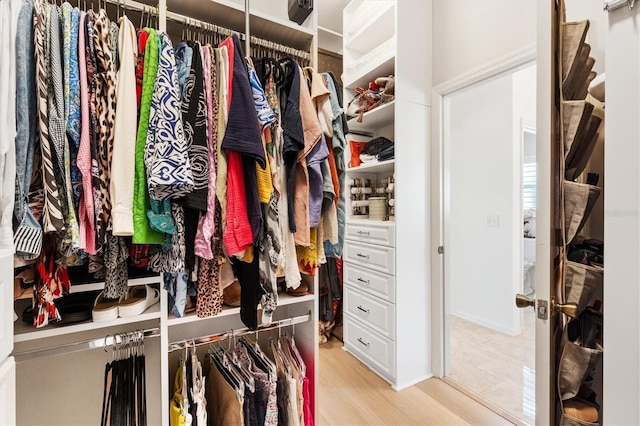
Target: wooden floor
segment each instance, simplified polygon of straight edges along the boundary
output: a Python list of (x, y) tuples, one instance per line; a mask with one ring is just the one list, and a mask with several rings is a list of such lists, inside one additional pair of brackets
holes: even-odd
[(391, 386), (342, 349), (340, 340), (334, 339), (320, 346), (320, 379), (318, 401), (319, 406), (318, 421), (319, 425), (511, 425), (508, 421), (438, 379), (432, 378), (399, 392), (394, 391)]

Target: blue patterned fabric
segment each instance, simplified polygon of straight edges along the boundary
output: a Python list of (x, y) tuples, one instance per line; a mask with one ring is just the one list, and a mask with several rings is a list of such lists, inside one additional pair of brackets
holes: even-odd
[(163, 33), (158, 33), (160, 40), (160, 52), (158, 72), (151, 105), (149, 126), (144, 155), (149, 193), (152, 199), (159, 200), (164, 200), (182, 197), (193, 190), (193, 179), (181, 117), (181, 104), (179, 98), (179, 88), (174, 53), (169, 36)]
[(180, 91), (180, 95), (179, 99), (182, 101), (184, 94), (184, 89), (188, 81), (193, 59), (193, 48), (188, 45), (184, 40), (183, 42), (177, 44), (174, 50), (175, 55), (176, 67)]
[(71, 14), (70, 33), (69, 56), (66, 55), (66, 45), (65, 48), (65, 61), (68, 61), (68, 82), (69, 86), (68, 93), (68, 103), (66, 106), (66, 128), (68, 137), (71, 143), (69, 143), (71, 163), (71, 180), (73, 191), (74, 206), (77, 210), (80, 197), (82, 184), (82, 176), (80, 171), (77, 166), (77, 157), (80, 140), (81, 121), (80, 112), (80, 90), (78, 56), (78, 40), (80, 13), (79, 8), (73, 8)]
[(278, 121), (272, 109), (269, 104), (264, 90), (255, 71), (251, 66), (247, 66), (251, 86), (253, 94), (254, 102), (259, 122), (263, 130), (265, 128)]

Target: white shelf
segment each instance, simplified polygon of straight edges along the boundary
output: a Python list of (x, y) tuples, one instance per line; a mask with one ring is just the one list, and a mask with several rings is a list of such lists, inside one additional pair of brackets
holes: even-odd
[(365, 219), (361, 219), (355, 218), (351, 216), (347, 216), (346, 221), (348, 224), (357, 225), (361, 225), (365, 226), (374, 223), (379, 226), (395, 227), (395, 221), (386, 220), (388, 221), (379, 220)]
[[(69, 335), (75, 333), (101, 329), (128, 324), (137, 323), (161, 318), (160, 308), (160, 303), (157, 303), (138, 316), (123, 318), (118, 318), (112, 321), (99, 322), (87, 321), (76, 324), (63, 326), (57, 326), (53, 323), (43, 328), (37, 329), (19, 319), (14, 324), (14, 343), (24, 342), (64, 335)], [(32, 301), (26, 300), (16, 302), (18, 316)]]
[(345, 49), (353, 50), (365, 53), (370, 51), (381, 44), (395, 34), (395, 3), (390, 1), (384, 2), (363, 2), (357, 9), (353, 10), (348, 7), (345, 11), (344, 26), (354, 25), (358, 27), (355, 31), (343, 32)]
[[(221, 26), (241, 33), (245, 32), (244, 6), (235, 2), (227, 0), (167, 0), (167, 7), (168, 11)], [(250, 28), (251, 35), (301, 50), (308, 50), (312, 43), (315, 32), (296, 23), (273, 16), (257, 10), (251, 7)], [(167, 21), (167, 27), (174, 33), (181, 31), (183, 25)]]
[(363, 163), (357, 167), (351, 167), (347, 169), (347, 173), (384, 173), (393, 172), (395, 168), (395, 158), (390, 160), (382, 161), (383, 162), (369, 163), (370, 164)]
[[(97, 282), (93, 283), (89, 283), (71, 284), (69, 292), (74, 293), (85, 292), (104, 289), (105, 282)], [(133, 278), (128, 280), (127, 285), (130, 287), (138, 285), (151, 284), (160, 284), (162, 280), (158, 274), (154, 276), (145, 277), (137, 278)]]
[(369, 111), (364, 114), (362, 122), (358, 122), (357, 116), (348, 120), (348, 126), (350, 131), (367, 132), (372, 132), (386, 126), (394, 123), (394, 111), (395, 99), (394, 101), (384, 104)]
[[(240, 307), (224, 307), (220, 314), (210, 317), (202, 318), (197, 316), (195, 312), (190, 313), (180, 318), (176, 317), (172, 314), (170, 314), (167, 322), (169, 327), (177, 325), (182, 325), (197, 322), (210, 320), (233, 315), (239, 315), (240, 311)], [(310, 293), (310, 294), (303, 296), (292, 296), (285, 293), (280, 293), (278, 296), (278, 307), (279, 307), (312, 301), (315, 299), (315, 295)], [(260, 305), (257, 309), (261, 310)]]
[(358, 87), (367, 87), (369, 82), (374, 80), (379, 77), (394, 75), (395, 65), (395, 54), (393, 50), (386, 50), (373, 60), (365, 62), (357, 68), (357, 71), (349, 71), (345, 69), (343, 73), (343, 82), (345, 89), (354, 90)]

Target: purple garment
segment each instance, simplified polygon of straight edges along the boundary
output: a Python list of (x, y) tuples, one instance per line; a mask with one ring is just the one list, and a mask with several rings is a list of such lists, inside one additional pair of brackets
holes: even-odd
[(321, 139), (312, 149), (306, 159), (309, 178), (309, 212), (310, 228), (318, 227), (320, 220), (324, 194), (323, 189), (324, 181), (322, 171), (322, 162), (326, 160), (329, 154), (327, 144), (323, 133)]

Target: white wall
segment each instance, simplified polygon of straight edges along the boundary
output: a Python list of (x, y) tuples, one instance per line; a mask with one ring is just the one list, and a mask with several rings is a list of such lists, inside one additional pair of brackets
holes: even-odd
[(449, 80), (460, 76), (521, 49), (534, 44), (536, 39), (536, 0), (434, 0), (434, 32), (433, 85), (436, 86)]
[[(521, 253), (521, 237), (515, 231), (521, 221), (520, 204), (514, 193), (514, 178), (519, 172), (519, 166), (514, 161), (514, 152), (519, 142), (513, 140), (513, 94), (512, 79), (509, 75), (482, 84), (445, 98), (445, 114), (449, 119), (449, 124), (444, 128), (449, 149), (447, 159), (450, 183), (449, 196), (449, 216), (445, 226), (448, 230), (448, 274), (450, 313), (504, 333), (515, 335), (520, 333), (521, 325), (513, 302), (515, 277), (521, 274), (520, 261), (514, 263), (513, 252)], [(488, 220), (489, 216), (497, 217), (498, 224), (489, 227)]]
[(606, 47), (606, 58), (607, 64), (605, 165), (607, 176), (605, 191), (606, 214), (605, 219), (606, 252), (604, 286), (604, 403), (603, 424), (616, 425), (640, 425), (640, 325), (640, 265), (638, 261), (640, 257), (640, 148), (638, 144), (640, 137), (640, 105), (638, 101), (640, 97), (640, 12), (637, 4), (632, 12), (625, 7), (609, 14)]
[[(513, 114), (515, 119), (519, 121), (521, 117), (524, 122), (535, 126), (536, 118), (536, 65), (534, 63), (526, 67), (513, 73), (513, 97), (514, 101), (513, 108)], [(519, 134), (520, 130), (516, 129)]]

